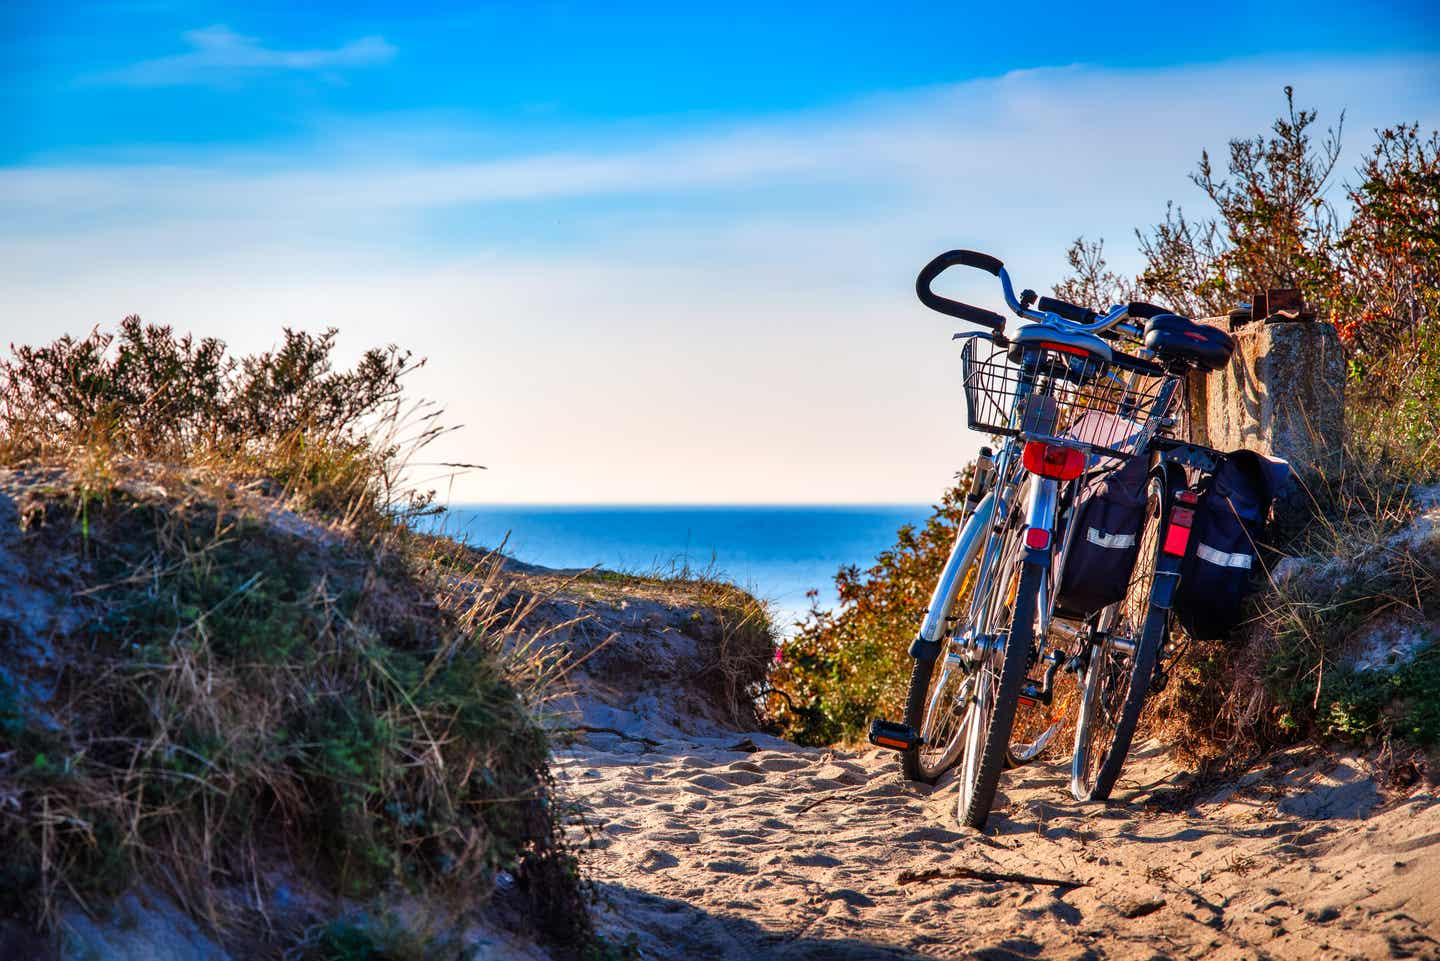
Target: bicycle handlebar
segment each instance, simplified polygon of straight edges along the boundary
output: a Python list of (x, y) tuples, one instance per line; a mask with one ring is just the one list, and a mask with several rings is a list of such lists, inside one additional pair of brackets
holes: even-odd
[(1042, 311), (1051, 312), (1075, 323), (1084, 324), (1093, 323), (1100, 315), (1092, 309), (1083, 307), (1053, 298), (1045, 297), (1040, 297), (1037, 304), (1038, 308)]
[[(1124, 305), (1115, 305), (1105, 314), (1055, 298), (1040, 297), (1037, 304), (1039, 309), (1033, 309), (1017, 300), (1011, 281), (1002, 261), (988, 254), (969, 250), (952, 250), (937, 256), (922, 269), (916, 280), (916, 292), (922, 303), (938, 312), (1001, 332), (1005, 325), (1004, 317), (994, 312), (940, 296), (931, 287), (935, 279), (949, 267), (966, 266), (986, 271), (1000, 280), (1006, 302), (1017, 316), (1046, 324), (1062, 326), (1086, 333), (1116, 335), (1112, 330), (1130, 318), (1142, 321), (1171, 311), (1137, 300)], [(1138, 336), (1141, 329), (1131, 324), (1123, 330)]]
[(1161, 314), (1169, 314), (1174, 312), (1166, 308), (1143, 302), (1131, 301), (1127, 308), (1127, 313), (1132, 317), (1143, 320), (1147, 320)]
[(916, 281), (916, 294), (924, 305), (938, 312), (999, 331), (1003, 330), (1006, 321), (1002, 316), (991, 311), (940, 296), (931, 289), (932, 282), (945, 270), (953, 266), (968, 266), (983, 270), (1001, 278), (1008, 290), (1008, 280), (1005, 276), (1003, 262), (987, 254), (966, 250), (953, 250), (936, 256), (920, 271)]

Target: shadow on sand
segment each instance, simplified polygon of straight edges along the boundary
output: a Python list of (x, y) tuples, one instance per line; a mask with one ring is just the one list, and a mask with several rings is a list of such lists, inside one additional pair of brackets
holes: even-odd
[[(946, 944), (943, 955), (845, 937), (834, 931), (844, 919), (828, 919), (826, 933), (813, 935), (771, 930), (738, 915), (715, 915), (685, 901), (653, 895), (624, 885), (600, 884), (601, 899), (600, 926), (612, 940), (623, 944), (632, 934), (638, 941), (641, 959), (702, 959), (706, 961), (902, 961), (932, 961), (955, 958), (953, 941)], [(1042, 945), (1023, 938), (1012, 938), (968, 951), (959, 957), (976, 961), (1027, 961), (1041, 957)]]

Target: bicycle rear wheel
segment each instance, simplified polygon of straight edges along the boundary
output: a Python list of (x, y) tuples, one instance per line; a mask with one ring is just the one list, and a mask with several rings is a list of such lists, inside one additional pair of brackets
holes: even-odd
[(1009, 630), (1000, 649), (987, 651), (973, 672), (974, 688), (967, 712), (964, 749), (957, 814), (961, 823), (978, 829), (984, 827), (992, 807), (1000, 776), (1010, 760), (1010, 738), (1020, 691), (1024, 682), (1032, 648), (1039, 590), (1046, 571), (1044, 566), (1021, 561), (1015, 574), (997, 580), (997, 589), (1005, 590), (1015, 583), (1013, 599), (1008, 605), (1012, 613)]
[(1077, 723), (1071, 785), (1072, 795), (1082, 801), (1107, 800), (1123, 768), (1155, 669), (1156, 660), (1168, 634), (1170, 612), (1151, 603), (1161, 548), (1160, 530), (1169, 512), (1172, 493), (1161, 474), (1153, 474), (1147, 483), (1146, 511), (1136, 563), (1125, 599), (1103, 611), (1098, 622), (1100, 643), (1091, 647)]

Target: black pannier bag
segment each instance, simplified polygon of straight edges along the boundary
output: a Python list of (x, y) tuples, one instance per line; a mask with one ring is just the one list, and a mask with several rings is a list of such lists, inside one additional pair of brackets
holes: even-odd
[(1180, 623), (1192, 637), (1206, 640), (1223, 639), (1242, 622), (1244, 600), (1252, 591), (1261, 568), (1258, 549), (1281, 478), (1288, 474), (1288, 466), (1252, 451), (1240, 450), (1227, 454), (1215, 472), (1201, 483), (1187, 550), (1181, 565), (1181, 577), (1173, 601), (1173, 610)]
[(1057, 608), (1072, 616), (1086, 617), (1124, 598), (1138, 554), (1140, 530), (1145, 515), (1148, 457), (1131, 457), (1117, 468), (1094, 479), (1082, 489), (1076, 508), (1079, 513), (1057, 593)]

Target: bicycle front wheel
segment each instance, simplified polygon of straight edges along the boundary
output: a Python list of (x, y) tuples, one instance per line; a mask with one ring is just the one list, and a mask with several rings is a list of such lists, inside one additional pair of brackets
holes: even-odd
[(1010, 758), (1010, 740), (1020, 691), (1024, 682), (1032, 649), (1039, 591), (1047, 570), (1042, 565), (1021, 561), (1012, 576), (997, 580), (1002, 590), (1014, 585), (1010, 629), (997, 650), (988, 650), (972, 673), (974, 687), (967, 711), (964, 749), (957, 814), (963, 824), (979, 829), (984, 827), (992, 807), (1000, 776)]
[[(917, 657), (912, 668), (903, 722), (920, 736), (920, 744), (901, 753), (902, 771), (907, 779), (932, 783), (953, 766), (963, 746), (967, 703), (974, 684), (965, 665), (954, 651), (953, 631), (947, 627), (939, 650), (931, 657)], [(951, 612), (967, 608), (981, 564), (981, 548), (986, 539), (995, 498), (987, 495), (957, 534), (956, 542), (932, 599), (927, 618), (938, 624), (948, 624)]]
[(1108, 799), (1120, 774), (1134, 736), (1155, 669), (1156, 660), (1168, 634), (1170, 611), (1152, 604), (1155, 574), (1161, 559), (1161, 526), (1169, 512), (1171, 493), (1161, 474), (1154, 474), (1148, 480), (1146, 510), (1135, 569), (1125, 598), (1099, 615), (1099, 643), (1091, 647), (1077, 724), (1071, 786), (1072, 795), (1083, 802)]
[(949, 655), (933, 660), (917, 660), (912, 669), (903, 723), (920, 733), (921, 745), (902, 753), (902, 770), (906, 779), (932, 783), (953, 766), (961, 751), (967, 717), (965, 709), (973, 683), (971, 676)]

